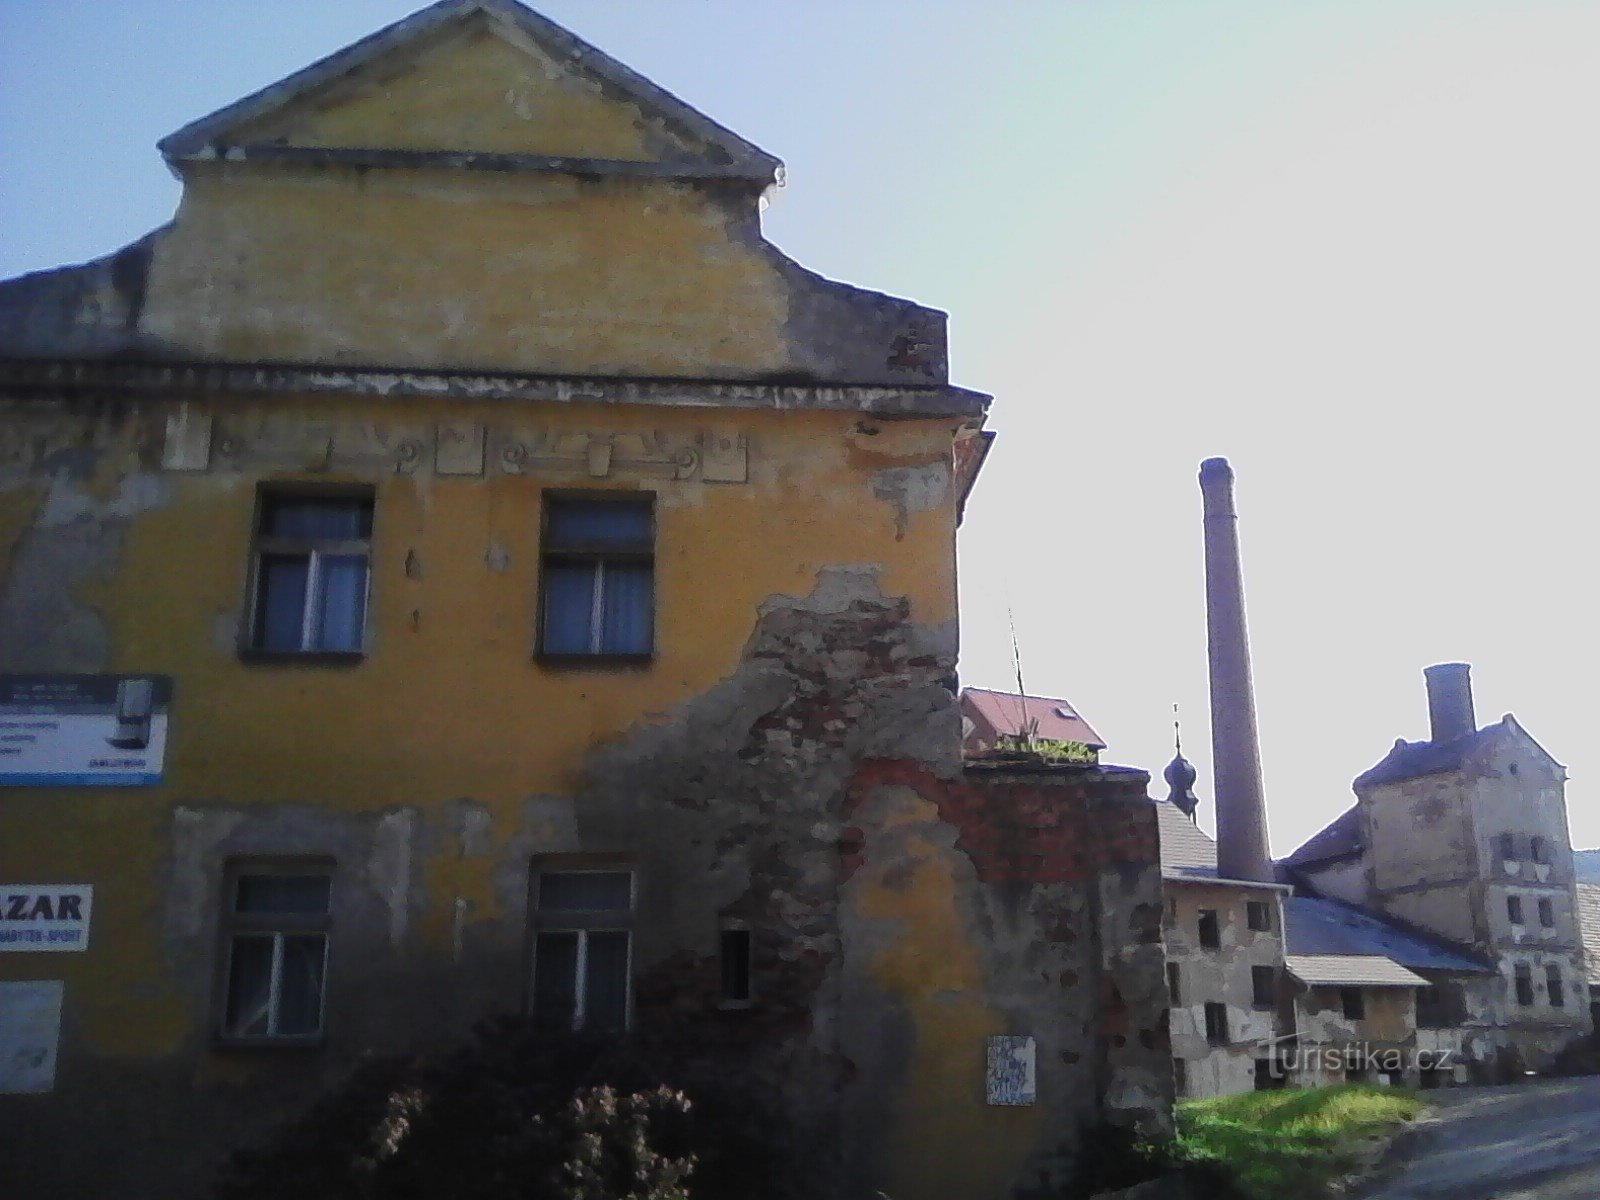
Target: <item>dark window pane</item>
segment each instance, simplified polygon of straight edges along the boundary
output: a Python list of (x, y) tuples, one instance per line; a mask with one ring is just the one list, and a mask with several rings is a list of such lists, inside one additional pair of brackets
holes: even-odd
[(561, 1028), (571, 1028), (575, 1018), (576, 978), (579, 934), (575, 932), (544, 932), (537, 936), (535, 946), (533, 1014), (536, 1020)]
[(317, 1034), (321, 1028), (322, 997), (326, 942), (324, 934), (290, 935), (284, 937), (276, 1034), (284, 1036), (304, 1036)]
[(233, 1037), (266, 1036), (269, 1032), (270, 996), (274, 939), (271, 935), (249, 936), (235, 936), (231, 941), (228, 984), (225, 1006), (223, 1034)]
[(540, 874), (539, 908), (542, 912), (565, 911), (625, 911), (631, 908), (631, 873), (626, 871), (614, 872), (545, 872)]
[(260, 557), (254, 638), (254, 645), (259, 649), (289, 651), (301, 650), (309, 563), (309, 555), (283, 555), (271, 554)]
[(265, 497), (262, 518), (262, 532), (273, 537), (290, 537), (311, 540), (363, 540), (371, 537), (372, 501), (364, 497), (310, 497), (286, 495)]
[(331, 881), (328, 875), (244, 875), (237, 880), (236, 911), (241, 913), (300, 914), (324, 914), (328, 912)]
[(751, 936), (749, 930), (735, 929), (722, 930), (721, 942), (722, 998), (731, 1001), (748, 1001), (750, 997), (750, 958)]
[(625, 549), (649, 549), (652, 542), (652, 514), (650, 505), (632, 502), (576, 501), (551, 501), (548, 511), (547, 544), (548, 548), (583, 547)]
[(629, 933), (608, 931), (587, 933), (585, 995), (583, 1024), (586, 1029), (613, 1031), (625, 1029), (627, 1020)]
[(650, 652), (653, 621), (653, 568), (647, 564), (602, 564), (603, 593), (600, 652), (610, 654), (645, 654)]
[(321, 593), (312, 648), (335, 651), (359, 651), (361, 647), (367, 587), (367, 559), (365, 555), (321, 555), (318, 560)]
[(546, 562), (543, 569), (544, 599), (544, 624), (542, 648), (546, 654), (586, 654), (594, 651), (591, 642), (591, 618), (599, 564), (564, 565)]

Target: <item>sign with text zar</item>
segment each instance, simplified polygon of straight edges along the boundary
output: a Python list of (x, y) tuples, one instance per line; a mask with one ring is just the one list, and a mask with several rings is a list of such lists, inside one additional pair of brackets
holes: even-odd
[(147, 786), (161, 782), (172, 685), (167, 675), (0, 675), (0, 786)]
[(50, 952), (83, 951), (88, 946), (93, 890), (92, 885), (62, 885), (42, 884), (0, 885), (0, 952)]
[(987, 1104), (997, 1106), (1026, 1106), (1036, 1104), (1036, 1045), (1034, 1037), (1017, 1035), (997, 1035), (988, 1038), (986, 1080)]

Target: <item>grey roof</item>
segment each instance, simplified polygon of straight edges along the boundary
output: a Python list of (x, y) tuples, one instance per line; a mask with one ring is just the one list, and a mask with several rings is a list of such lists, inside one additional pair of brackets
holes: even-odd
[[(231, 146), (227, 140), (231, 129), (306, 96), (386, 55), (463, 20), (476, 17), (532, 39), (553, 56), (632, 99), (666, 127), (705, 147), (705, 152), (689, 161), (656, 166), (653, 173), (700, 177), (747, 178), (766, 186), (781, 177), (782, 162), (709, 118), (670, 93), (548, 19), (512, 0), (441, 0), (261, 90), (184, 126), (157, 143), (169, 163), (192, 159), (262, 157), (291, 157), (302, 152), (292, 148)], [(496, 169), (571, 170), (593, 173), (639, 169), (607, 160), (568, 160), (525, 155), (476, 155), (451, 165), (486, 166)], [(417, 166), (427, 155), (372, 156), (372, 152), (353, 147), (348, 151), (317, 150), (303, 155), (319, 161), (367, 155), (367, 165)]]
[(1389, 958), (1379, 955), (1292, 955), (1285, 955), (1285, 963), (1290, 973), (1302, 982), (1316, 986), (1422, 987), (1428, 985), (1428, 980), (1408, 970)]
[(1331, 900), (1295, 895), (1284, 900), (1285, 953), (1298, 956), (1373, 956), (1393, 960), (1397, 965), (1413, 970), (1486, 973), (1494, 968), (1463, 947), (1424, 935), (1392, 919)]
[(1354, 780), (1356, 789), (1458, 769), (1470, 755), (1504, 734), (1515, 734), (1558, 768), (1562, 765), (1520, 726), (1511, 714), (1506, 714), (1497, 722), (1445, 743), (1397, 741), (1384, 759)]
[(1360, 820), (1358, 806), (1352, 806), (1282, 861), (1290, 867), (1300, 867), (1346, 857), (1360, 852), (1362, 848)]
[(1576, 884), (1577, 904), (1577, 917), (1586, 960), (1586, 975), (1588, 982), (1596, 987), (1600, 987), (1600, 884), (1579, 882)]
[(1160, 860), (1164, 874), (1175, 872), (1184, 873), (1207, 874), (1214, 879), (1217, 875), (1217, 849), (1215, 841), (1172, 804), (1164, 800), (1155, 800), (1160, 837)]

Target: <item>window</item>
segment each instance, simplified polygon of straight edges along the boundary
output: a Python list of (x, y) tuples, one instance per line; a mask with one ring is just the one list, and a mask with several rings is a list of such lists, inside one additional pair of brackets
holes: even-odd
[(1416, 995), (1416, 1015), (1417, 1025), (1422, 1028), (1448, 1028), (1460, 1026), (1464, 1017), (1463, 1000), (1459, 986), (1452, 984), (1437, 984), (1418, 989)]
[(1514, 983), (1517, 1003), (1522, 1006), (1531, 1006), (1534, 1001), (1532, 980), (1530, 967), (1525, 964), (1516, 964), (1514, 971)]
[(1554, 928), (1555, 922), (1553, 907), (1553, 902), (1549, 899), (1538, 899), (1537, 906), (1540, 925), (1547, 929)]
[(1505, 861), (1513, 861), (1517, 858), (1514, 834), (1509, 833), (1502, 833), (1497, 837), (1498, 852), (1501, 859)]
[(1214, 1046), (1223, 1046), (1229, 1044), (1228, 1016), (1225, 1004), (1218, 1002), (1205, 1002), (1205, 1013), (1206, 1035), (1208, 1043)]
[(1169, 962), (1167, 966), (1167, 979), (1170, 1003), (1174, 1005), (1181, 1005), (1181, 981), (1180, 964)]
[(220, 1036), (230, 1041), (315, 1039), (322, 1033), (332, 874), (327, 866), (251, 864), (232, 869), (227, 879), (225, 923), (225, 959)]
[(1184, 1058), (1173, 1056), (1173, 1067), (1175, 1097), (1183, 1097), (1187, 1091), (1187, 1064)]
[(371, 494), (307, 493), (264, 491), (259, 500), (257, 529), (253, 550), (253, 580), (247, 648), (255, 651), (289, 654), (329, 653), (358, 654), (362, 651), (367, 600), (373, 507)]
[(1559, 1008), (1564, 1006), (1564, 992), (1563, 981), (1559, 967), (1555, 965), (1548, 965), (1546, 970), (1549, 1006)]
[(723, 1007), (747, 1007), (752, 999), (751, 979), (752, 973), (752, 933), (747, 927), (730, 925), (722, 928), (720, 937), (721, 1001)]
[(1270, 931), (1272, 928), (1271, 909), (1268, 903), (1259, 901), (1247, 901), (1247, 920), (1248, 928), (1253, 931)]
[(1512, 925), (1523, 925), (1523, 911), (1521, 897), (1515, 895), (1507, 896), (1506, 903), (1508, 918)]
[(533, 960), (532, 1010), (535, 1020), (555, 1027), (612, 1031), (626, 1028), (629, 1020), (631, 935), (633, 904), (633, 872), (616, 869), (541, 871), (535, 877), (535, 940)]
[(1270, 1009), (1276, 1006), (1276, 972), (1272, 966), (1253, 966), (1251, 970), (1254, 1008), (1263, 1009)]
[(1530, 848), (1530, 857), (1535, 864), (1548, 864), (1550, 860), (1548, 846), (1546, 840), (1542, 837), (1535, 836), (1531, 839)]
[(1209, 949), (1220, 949), (1220, 929), (1218, 915), (1215, 910), (1200, 910), (1198, 916), (1198, 937), (1201, 947)]
[(1282, 1062), (1271, 1059), (1255, 1059), (1254, 1064), (1254, 1090), (1260, 1091), (1281, 1089), (1287, 1086), (1287, 1073)]
[(1343, 1016), (1350, 1020), (1361, 1020), (1365, 1018), (1364, 994), (1359, 987), (1344, 987), (1339, 989), (1340, 1000)]
[(551, 496), (546, 503), (542, 562), (540, 654), (552, 658), (596, 657), (643, 658), (652, 654), (654, 615), (654, 518), (651, 498), (586, 497), (582, 498)]
[(1167, 900), (1166, 913), (1167, 911), (1167, 923), (1175, 925), (1178, 920), (1178, 905), (1176, 897), (1172, 897)]

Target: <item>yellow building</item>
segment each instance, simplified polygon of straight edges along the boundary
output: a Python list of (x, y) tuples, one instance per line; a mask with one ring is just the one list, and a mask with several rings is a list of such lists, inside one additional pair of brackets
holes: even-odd
[(1159, 1127), (1169, 1104), (1155, 835), (1140, 773), (1093, 767), (974, 773), (960, 764), (954, 538), (962, 503), (983, 458), (988, 397), (948, 385), (944, 313), (807, 273), (762, 238), (758, 211), (780, 163), (545, 19), (507, 0), (447, 0), (172, 135), (160, 147), (185, 187), (174, 222), (105, 260), (0, 283), (0, 893), (20, 898), (0, 926), (0, 1101), (0, 1177), (25, 1180), (25, 1195), (182, 1196), (203, 1192), (221, 1149), (296, 1109), (367, 1055), (425, 1043), (500, 1011), (595, 1029), (713, 1021), (813, 1124), (831, 1122), (824, 1162), (845, 1195), (1000, 1197), (1067, 1167), (1080, 1131), (1105, 1115)]

